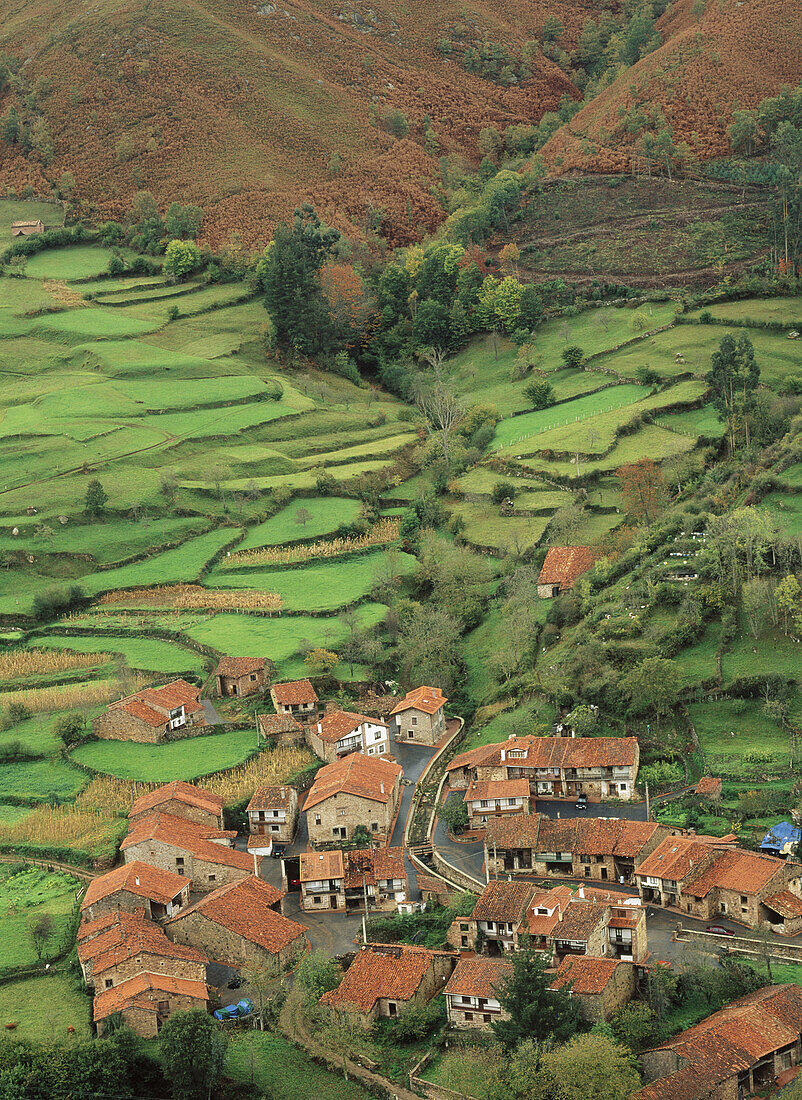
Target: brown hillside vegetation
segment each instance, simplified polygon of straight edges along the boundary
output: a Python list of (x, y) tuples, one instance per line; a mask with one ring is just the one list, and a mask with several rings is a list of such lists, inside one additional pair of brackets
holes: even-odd
[[(247, 247), (267, 240), (277, 219), (287, 216), (299, 199), (311, 200), (338, 229), (362, 232), (383, 213), (383, 228), (395, 242), (405, 242), (438, 224), (443, 208), (431, 191), (441, 152), (474, 156), (481, 126), (536, 121), (565, 95), (579, 95), (564, 74), (541, 54), (532, 64), (532, 78), (508, 88), (474, 75), (436, 51), (438, 40), (457, 26), (467, 42), (497, 41), (519, 55), (524, 41), (537, 36), (548, 14), (558, 14), (566, 27), (566, 41), (574, 40), (595, 0), (501, 0), (464, 4), (451, 0), (409, 5), (393, 0), (369, 6), (356, 0), (251, 0), (83, 0), (75, 5), (49, 0), (32, 5), (0, 0), (0, 50), (25, 60), (22, 72), (30, 87), (40, 80), (37, 102), (52, 137), (53, 159), (46, 166), (35, 152), (25, 158), (0, 140), (0, 183), (43, 191), (67, 169), (76, 177), (76, 196), (100, 217), (120, 216), (137, 190), (149, 188), (163, 205), (173, 200), (197, 203), (206, 210), (205, 236), (217, 245), (238, 231)], [(409, 136), (399, 141), (370, 117), (387, 109), (401, 110), (410, 122)], [(441, 146), (423, 150), (422, 119), (427, 113)], [(0, 112), (18, 103), (13, 88), (0, 95)]]
[(558, 172), (578, 168), (600, 171), (616, 171), (628, 168), (635, 136), (627, 131), (621, 114), (637, 107), (659, 107), (674, 132), (675, 143), (687, 142), (692, 152), (704, 159), (729, 153), (726, 129), (732, 118), (733, 105), (754, 109), (764, 97), (775, 95), (783, 85), (796, 85), (802, 75), (802, 6), (798, 0), (707, 0), (702, 6), (692, 0), (676, 0), (658, 23), (665, 44), (627, 71), (556, 133), (543, 150), (547, 163)]

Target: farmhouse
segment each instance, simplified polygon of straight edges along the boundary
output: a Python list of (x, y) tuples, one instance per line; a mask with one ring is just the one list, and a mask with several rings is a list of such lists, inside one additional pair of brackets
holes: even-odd
[(685, 836), (667, 838), (635, 868), (635, 877), (643, 902), (675, 907), (695, 917), (707, 920), (722, 914), (754, 928), (762, 926), (793, 935), (802, 929), (802, 864), (788, 862), (771, 856), (718, 845), (711, 840)]
[(223, 798), (182, 781), (173, 781), (141, 796), (134, 801), (129, 816), (130, 823), (155, 811), (173, 815), (210, 828), (223, 829)]
[(301, 908), (307, 911), (344, 910), (353, 911), (365, 910), (365, 895), (369, 910), (394, 910), (397, 904), (408, 900), (408, 881), (402, 848), (378, 848), (345, 851), (307, 852), (300, 855)]
[(386, 754), (389, 750), (389, 730), (386, 724), (378, 720), (361, 714), (337, 710), (333, 710), (315, 723), (306, 727), (306, 739), (309, 746), (319, 758), (329, 763), (355, 752), (378, 756)]
[(149, 743), (157, 743), (194, 735), (205, 730), (206, 723), (199, 689), (183, 680), (177, 680), (158, 688), (148, 688), (108, 705), (105, 712), (92, 720), (92, 731), (97, 738), (126, 740)]
[(307, 678), (299, 681), (275, 684), (270, 687), (270, 695), (277, 714), (289, 714), (299, 718), (312, 718), (317, 712), (318, 697), (311, 683)]
[(716, 802), (720, 801), (722, 794), (722, 779), (719, 777), (704, 776), (699, 781), (695, 789), (695, 793), (702, 798), (708, 799)]
[(612, 958), (596, 958), (585, 956), (566, 955), (560, 964), (550, 988), (559, 989), (570, 984), (570, 995), (578, 1000), (581, 1017), (589, 1024), (605, 1021), (618, 1012), (635, 995), (636, 979), (634, 963)]
[(150, 1039), (156, 1037), (164, 1022), (174, 1013), (179, 1011), (200, 1010), (205, 1011), (209, 997), (205, 982), (143, 972), (137, 976), (101, 992), (94, 1000), (94, 1017), (99, 1037), (105, 1033), (108, 1017), (119, 1013), (125, 1023), (141, 1038)]
[(415, 741), (421, 744), (433, 746), (443, 737), (446, 731), (444, 708), (447, 699), (437, 687), (421, 686), (409, 692), (391, 709), (391, 717), (395, 718), (397, 740)]
[(138, 861), (126, 864), (94, 879), (89, 883), (81, 903), (80, 909), (82, 922), (92, 921), (107, 913), (144, 911), (145, 916), (152, 920), (164, 920), (189, 903), (190, 880), (183, 876)]
[(765, 987), (734, 1002), (641, 1056), (644, 1074), (651, 1082), (634, 1094), (633, 1100), (739, 1100), (758, 1091), (772, 1091), (777, 1077), (801, 1062), (802, 987), (794, 984)]
[(168, 936), (178, 943), (198, 945), (214, 960), (236, 968), (263, 967), (273, 972), (278, 972), (290, 965), (306, 946), (305, 927), (283, 916), (279, 911), (283, 894), (265, 881), (253, 876), (247, 879), (220, 887), (178, 914), (164, 926)]
[(470, 918), (458, 918), (452, 924), (448, 934), (448, 942), (463, 949), (482, 950), (487, 954), (496, 955), (514, 950), (519, 944), (519, 935), (527, 934), (526, 922), (528, 908), (536, 892), (536, 887), (531, 883), (500, 880), (490, 880), (478, 899)]
[(45, 227), (41, 220), (33, 220), (31, 221), (18, 221), (12, 222), (11, 229), (11, 234), (12, 238), (26, 236), (36, 235), (44, 232)]
[(345, 910), (344, 869), (343, 852), (339, 850), (319, 852), (305, 852), (300, 855), (299, 866), (299, 877), (301, 892), (301, 908), (306, 911)]
[(299, 814), (297, 790), (293, 787), (288, 784), (281, 786), (264, 786), (256, 790), (247, 807), (250, 832), (252, 836), (266, 836), (277, 842), (284, 844), (290, 844), (295, 834)]
[(593, 566), (595, 559), (594, 551), (588, 546), (569, 547), (549, 547), (538, 578), (538, 596), (542, 598), (550, 598), (572, 589), (576, 580)]
[(628, 802), (634, 796), (639, 762), (639, 745), (636, 737), (559, 738), (555, 737), (512, 737), (503, 743), (481, 747), (454, 757), (447, 767), (450, 789), (466, 789), (472, 781), (527, 778), (532, 795), (540, 799), (573, 798), (582, 793), (591, 798), (603, 800), (610, 798)]
[(444, 984), (454, 969), (456, 957), (452, 952), (429, 950), (421, 947), (398, 944), (368, 944), (362, 948), (345, 974), (338, 988), (322, 995), (320, 1003), (352, 1016), (367, 1029), (379, 1017), (395, 1018), (405, 1007), (427, 1004), (433, 997), (442, 992)]
[(222, 657), (215, 671), (217, 694), (222, 697), (233, 696), (246, 696), (262, 691), (267, 679), (266, 661), (261, 658), (237, 657)]
[(254, 873), (260, 857), (236, 850), (232, 847), (236, 832), (210, 829), (190, 821), (167, 814), (155, 812), (144, 816), (133, 823), (121, 846), (126, 863), (141, 861), (191, 879), (192, 890), (211, 891), (221, 885), (248, 877)]
[(172, 943), (159, 926), (148, 920), (143, 916), (122, 912), (106, 916), (81, 927), (78, 936), (78, 956), (85, 982), (99, 992), (128, 980), (143, 972), (172, 976), (201, 982), (205, 981), (207, 957), (193, 947)]
[(304, 739), (304, 728), (300, 721), (291, 714), (268, 714), (258, 716), (258, 725), (260, 738), (264, 740), (266, 744), (271, 745), (301, 743)]
[(507, 817), (511, 815), (522, 815), (530, 811), (530, 788), (528, 779), (478, 781), (472, 782), (464, 796), (468, 812), (469, 828), (480, 828), (499, 817)]
[(448, 1022), (455, 1027), (488, 1029), (494, 1020), (509, 1019), (509, 1014), (502, 1009), (498, 999), (498, 990), (504, 980), (512, 976), (513, 968), (512, 963), (499, 959), (478, 956), (459, 960), (444, 989)]
[(400, 766), (389, 761), (354, 753), (322, 768), (317, 774), (304, 802), (309, 840), (313, 844), (323, 844), (352, 837), (356, 828), (362, 827), (375, 839), (386, 839), (390, 836), (398, 804), (402, 770)]

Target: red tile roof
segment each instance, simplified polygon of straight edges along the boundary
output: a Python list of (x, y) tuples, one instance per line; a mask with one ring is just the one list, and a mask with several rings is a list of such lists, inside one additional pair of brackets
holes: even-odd
[(291, 733), (295, 734), (303, 732), (303, 726), (292, 714), (269, 714), (259, 716), (259, 727), (263, 736), (268, 737)]
[(470, 958), (460, 959), (443, 991), (447, 995), (467, 996), (485, 998), (495, 998), (503, 980), (511, 977), (513, 972), (513, 964), (508, 961), (480, 956)]
[(710, 795), (720, 793), (722, 786), (722, 779), (718, 777), (704, 776), (699, 781), (695, 789), (696, 795)]
[(461, 767), (494, 766), (508, 765), (517, 767), (540, 768), (552, 770), (587, 767), (633, 766), (638, 752), (637, 737), (598, 737), (576, 738), (548, 737), (511, 738), (501, 743), (481, 747), (455, 757), (448, 766), (449, 771)]
[(241, 657), (224, 656), (219, 662), (214, 675), (236, 678), (253, 673), (265, 670), (265, 662), (263, 658)]
[(499, 750), (499, 744), (491, 744), (482, 746), (456, 755), (449, 763), (445, 769), (449, 772), (457, 769), (473, 767), (488, 760), (493, 760), (496, 756)]
[(433, 715), (446, 704), (448, 698), (437, 688), (423, 685), (407, 693), (393, 708), (390, 713), (394, 715), (413, 708), (420, 710), (428, 714)]
[(273, 954), (305, 934), (305, 927), (270, 908), (284, 895), (270, 884), (254, 876), (247, 879), (225, 885), (210, 893), (166, 922), (167, 926), (184, 920), (191, 914), (199, 913), (209, 920)]
[(524, 882), (508, 882), (504, 880), (492, 880), (484, 889), (475, 906), (472, 915), (473, 919), (487, 921), (517, 922), (521, 920), (535, 892), (534, 884)]
[(472, 801), (517, 798), (523, 798), (527, 803), (530, 795), (529, 780), (525, 778), (517, 779), (490, 781), (472, 781), (464, 796), (464, 802)]
[(257, 788), (247, 807), (247, 812), (271, 809), (285, 809), (291, 806), (293, 799), (294, 788), (288, 784), (277, 786), (265, 786)]
[(666, 837), (652, 853), (636, 866), (636, 875), (650, 877), (682, 883), (682, 893), (704, 898), (712, 888), (723, 888), (747, 895), (757, 893), (766, 887), (772, 879), (785, 865), (784, 861), (770, 856), (722, 846), (711, 840), (688, 836)]
[(398, 880), (406, 881), (407, 875), (404, 860), (404, 849), (400, 847), (389, 848), (350, 850), (343, 853), (343, 858), (345, 873), (345, 888), (349, 889), (362, 886), (364, 877), (365, 885), (376, 885), (377, 881)]
[(392, 762), (358, 753), (353, 753), (319, 770), (304, 802), (304, 811), (337, 794), (345, 793), (385, 804), (391, 802), (396, 782), (402, 773), (402, 767)]
[(140, 861), (135, 861), (117, 868), (90, 881), (80, 907), (82, 911), (99, 901), (117, 892), (124, 891), (165, 905), (172, 901), (190, 883), (189, 879)]
[(658, 1050), (671, 1050), (685, 1063), (678, 1072), (665, 1076), (644, 1087), (634, 1094), (633, 1100), (700, 1100), (711, 1095), (717, 1086), (755, 1065), (758, 1061), (781, 1048), (797, 1042), (802, 1028), (802, 987), (789, 984), (765, 987), (732, 1003), (696, 1025), (662, 1044)]
[(195, 857), (203, 861), (242, 869), (253, 873), (253, 857), (244, 852), (214, 842), (211, 837), (231, 837), (231, 831), (215, 830), (169, 814), (155, 812), (138, 818), (131, 826), (121, 845), (122, 852), (146, 840), (155, 840), (178, 849), (189, 852)]
[(203, 953), (191, 947), (173, 943), (165, 934), (160, 927), (140, 914), (132, 914), (122, 911), (114, 914), (115, 919), (105, 931), (91, 938), (78, 940), (78, 955), (83, 963), (91, 963), (92, 975), (98, 975), (130, 959), (146, 954), (166, 959), (177, 959), (196, 962), (204, 967), (209, 960)]
[(332, 744), (354, 732), (364, 723), (386, 726), (382, 721), (361, 714), (339, 710), (334, 710), (325, 715), (317, 724), (316, 729), (317, 734), (324, 742)]
[(299, 878), (301, 882), (328, 880), (341, 880), (344, 876), (343, 852), (339, 850), (320, 852), (305, 852), (300, 855), (300, 871)]
[(499, 848), (537, 848), (541, 816), (538, 812), (531, 814), (516, 814), (498, 818), (488, 824), (487, 835), (487, 841), (489, 845), (495, 844)]
[(783, 890), (765, 899), (763, 903), (785, 918), (788, 919), (798, 918), (802, 916), (802, 899), (793, 894), (788, 890)]
[(605, 906), (590, 901), (572, 900), (564, 909), (562, 919), (553, 931), (553, 938), (562, 941), (569, 941), (586, 942), (592, 934), (605, 920)]
[(112, 1014), (133, 1006), (156, 1012), (156, 1001), (163, 998), (148, 998), (147, 993), (182, 995), (205, 1002), (209, 999), (207, 986), (202, 982), (173, 977), (161, 974), (143, 973), (99, 993), (94, 999), (94, 1020), (99, 1021)]
[(617, 968), (624, 965), (632, 965), (615, 958), (598, 958), (587, 956), (566, 956), (560, 964), (550, 988), (559, 989), (570, 983), (572, 991), (578, 995), (597, 995), (602, 993), (612, 978)]
[(561, 589), (570, 589), (578, 577), (593, 566), (595, 559), (595, 553), (590, 547), (584, 546), (572, 547), (552, 547), (548, 550), (538, 578), (538, 584), (559, 585)]
[(401, 1002), (409, 1001), (415, 994), (436, 957), (452, 954), (407, 945), (397, 944), (389, 945), (382, 944), (363, 947), (346, 973), (337, 989), (326, 993), (320, 999), (320, 1003), (336, 1007), (353, 1007), (363, 1013), (369, 1013), (379, 999), (383, 998)]
[(166, 713), (183, 706), (189, 714), (202, 708), (199, 699), (200, 689), (184, 680), (179, 679), (157, 688), (146, 688), (123, 699), (109, 704), (108, 710), (122, 709), (152, 726), (160, 726), (166, 723)]
[(270, 688), (271, 695), (277, 705), (298, 705), (306, 703), (314, 703), (318, 701), (318, 697), (312, 684), (307, 678), (299, 681), (275, 684)]
[(177, 801), (206, 811), (218, 817), (222, 816), (224, 801), (221, 797), (183, 781), (174, 781), (161, 786), (135, 799), (128, 817), (133, 818), (148, 812), (169, 801)]
[[(550, 936), (554, 929), (560, 921), (560, 916), (571, 902), (574, 895), (568, 886), (562, 885), (554, 888), (537, 893), (529, 903), (527, 919), (527, 931), (534, 936)], [(541, 908), (548, 909), (547, 913), (538, 913)]]

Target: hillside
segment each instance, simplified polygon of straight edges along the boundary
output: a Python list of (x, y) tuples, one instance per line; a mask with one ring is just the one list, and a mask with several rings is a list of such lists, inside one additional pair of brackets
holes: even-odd
[(612, 85), (583, 107), (547, 144), (542, 152), (552, 170), (561, 171), (580, 168), (594, 171), (629, 170), (637, 133), (627, 117), (639, 111), (647, 122), (646, 129), (653, 132), (659, 127), (659, 111), (672, 129), (675, 144), (686, 142), (693, 154), (704, 159), (725, 155), (729, 150), (725, 127), (731, 122), (733, 105), (754, 109), (764, 97), (776, 94), (783, 85), (796, 85), (802, 66), (802, 10), (794, 0), (702, 0), (676, 0), (657, 23), (664, 45), (618, 76)]
[[(21, 72), (49, 131), (54, 159), (45, 167), (36, 151), (26, 156), (0, 140), (0, 180), (19, 189), (29, 183), (40, 194), (66, 170), (74, 174), (76, 197), (102, 217), (121, 215), (138, 189), (150, 189), (162, 204), (176, 199), (201, 204), (207, 212), (205, 233), (214, 246), (238, 231), (246, 246), (268, 241), (273, 225), (301, 199), (309, 199), (338, 229), (364, 234), (367, 222), (381, 221), (386, 235), (399, 243), (435, 226), (443, 210), (431, 192), (441, 152), (475, 156), (480, 127), (534, 121), (576, 90), (554, 63), (539, 55), (523, 85), (506, 87), (468, 72), (434, 48), (444, 34), (460, 35), (465, 42), (493, 41), (519, 55), (523, 41), (536, 35), (548, 14), (559, 14), (569, 40), (593, 6), (590, 0), (461, 5), (452, 0), (417, 7), (413, 15), (397, 0), (369, 8), (349, 0), (331, 6), (316, 0), (297, 0), (281, 6), (217, 0), (103, 1), (77, 12), (51, 0), (33, 9), (2, 0), (0, 8), (0, 50), (26, 60)], [(409, 135), (398, 141), (381, 115), (385, 109), (401, 111), (409, 121)], [(0, 98), (0, 114), (19, 102), (20, 95), (11, 87)], [(428, 114), (436, 139), (423, 148), (422, 119)]]

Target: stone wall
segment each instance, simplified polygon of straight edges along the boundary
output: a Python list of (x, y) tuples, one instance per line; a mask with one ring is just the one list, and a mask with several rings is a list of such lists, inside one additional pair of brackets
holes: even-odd
[(187, 959), (173, 958), (147, 952), (143, 952), (139, 956), (121, 961), (98, 975), (96, 982), (91, 977), (91, 961), (86, 968), (90, 972), (87, 976), (96, 987), (97, 994), (109, 987), (106, 982), (110, 981), (115, 986), (144, 972), (155, 974), (163, 974), (179, 978), (202, 982), (206, 980), (206, 964)]
[(153, 809), (137, 815), (129, 820), (135, 821), (154, 812), (164, 813), (191, 821), (209, 828), (223, 830), (223, 816), (222, 811), (218, 814), (209, 811), (201, 807), (189, 804), (185, 801), (174, 799), (170, 799), (160, 803)]
[[(341, 839), (350, 839), (358, 826), (366, 827), (372, 838), (386, 839), (389, 835), (394, 820), (398, 799), (399, 784), (395, 784), (391, 801), (384, 803), (344, 793), (334, 795), (319, 803), (306, 812), (309, 839), (312, 844), (325, 844)], [(334, 834), (334, 829), (343, 827), (347, 830), (345, 838)], [(371, 828), (375, 822), (377, 829)]]
[[(417, 708), (412, 707), (395, 716), (397, 725), (396, 739), (402, 741), (411, 741), (418, 744), (433, 746), (445, 735), (446, 727), (442, 707), (433, 716)], [(413, 725), (412, 718), (417, 719)]]
[(305, 938), (302, 934), (275, 954), (251, 942), (240, 935), (208, 918), (200, 911), (196, 910), (167, 924), (165, 930), (173, 942), (190, 945), (207, 954), (212, 960), (239, 968), (259, 967), (275, 973), (291, 963), (305, 948)]
[(143, 743), (160, 743), (165, 740), (166, 718), (163, 726), (154, 727), (121, 709), (111, 709), (92, 719), (91, 725), (93, 734), (100, 739), (112, 739), (132, 741)]
[[(183, 875), (190, 878), (193, 889), (201, 892), (207, 892), (231, 882), (239, 881), (253, 874), (252, 869), (246, 870), (220, 863), (213, 863), (194, 857), (190, 851), (150, 838), (128, 848), (124, 852), (126, 864), (138, 860), (170, 872)], [(177, 862), (181, 857), (184, 861), (183, 866)]]

